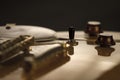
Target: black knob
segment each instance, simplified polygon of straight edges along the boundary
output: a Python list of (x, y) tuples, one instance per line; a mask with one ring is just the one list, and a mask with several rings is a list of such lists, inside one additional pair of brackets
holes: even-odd
[(88, 21), (87, 26), (85, 30), (85, 34), (86, 33), (90, 36), (97, 36), (98, 34), (103, 32), (101, 28), (101, 22), (97, 21)]
[(98, 44), (103, 47), (108, 47), (116, 44), (115, 43), (115, 42), (112, 35), (104, 34), (100, 34), (97, 39), (96, 42)]
[(69, 41), (68, 39), (67, 44), (70, 44), (70, 46), (74, 46), (78, 45), (78, 41), (77, 43), (76, 40), (74, 38), (75, 32), (75, 28), (72, 26), (70, 26), (69, 29)]
[(74, 39), (75, 32), (75, 28), (72, 26), (70, 26), (69, 29), (69, 38), (70, 40)]

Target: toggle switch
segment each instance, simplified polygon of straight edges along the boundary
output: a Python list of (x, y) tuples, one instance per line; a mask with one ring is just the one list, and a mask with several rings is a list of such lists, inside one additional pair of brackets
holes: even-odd
[(72, 40), (74, 39), (75, 32), (75, 28), (72, 26), (70, 26), (69, 29), (69, 39)]
[(107, 47), (115, 45), (115, 42), (112, 35), (106, 34), (100, 34), (97, 39), (96, 42), (96, 43), (102, 47)]
[(72, 26), (70, 26), (69, 29), (69, 39), (67, 43), (71, 45), (69, 46), (74, 46), (78, 45), (78, 41), (77, 43), (76, 40), (74, 38), (75, 32), (75, 28)]
[(101, 28), (101, 22), (97, 21), (88, 21), (87, 26), (85, 30), (85, 34), (86, 33), (90, 36), (98, 36), (98, 34), (103, 32)]

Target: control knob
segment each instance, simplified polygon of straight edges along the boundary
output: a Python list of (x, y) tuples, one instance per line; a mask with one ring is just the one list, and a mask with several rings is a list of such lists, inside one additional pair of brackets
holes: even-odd
[(99, 34), (98, 39), (97, 37), (96, 43), (102, 47), (108, 47), (116, 44), (115, 43), (115, 42), (112, 35), (106, 34)]
[(88, 21), (87, 26), (85, 30), (85, 34), (86, 33), (90, 36), (98, 36), (98, 34), (103, 32), (101, 28), (101, 22), (97, 21)]

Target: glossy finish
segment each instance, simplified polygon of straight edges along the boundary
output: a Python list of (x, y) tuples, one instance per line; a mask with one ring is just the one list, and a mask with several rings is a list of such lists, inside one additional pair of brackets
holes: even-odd
[(70, 40), (74, 39), (75, 32), (75, 28), (72, 26), (70, 26), (69, 29), (69, 38)]
[(102, 47), (108, 47), (116, 44), (115, 43), (115, 42), (112, 35), (101, 34), (98, 36), (98, 40), (97, 38), (96, 43), (100, 45)]
[(29, 35), (34, 36), (36, 41), (45, 41), (52, 40), (56, 38), (56, 34), (55, 36), (56, 32), (54, 30), (47, 28), (39, 26), (35, 26), (23, 25), (9, 25), (11, 26), (5, 25), (7, 26), (0, 26), (0, 37), (3, 38), (10, 39), (15, 38), (21, 35)]
[[(116, 42), (116, 45), (111, 47), (112, 48), (109, 52), (109, 49), (104, 49), (100, 47), (98, 51), (96, 48), (99, 45), (90, 45), (85, 41), (78, 41), (80, 45), (74, 46), (74, 54), (69, 56), (64, 57), (60, 56), (57, 57), (47, 61), (43, 59), (44, 64), (43, 66), (46, 65), (46, 68), (44, 69), (43, 68), (37, 69), (37, 72), (33, 75), (37, 77), (33, 77), (32, 75), (25, 75), (22, 68), (21, 64), (23, 61), (23, 59), (19, 56), (21, 58), (13, 58), (17, 60), (12, 60), (9, 62), (5, 64), (5, 63), (0, 66), (0, 71), (3, 71), (1, 72), (0, 73), (0, 80), (26, 80), (28, 79), (23, 77), (28, 76), (29, 76), (31, 80), (119, 80), (120, 78), (119, 73), (120, 69), (119, 65), (120, 66), (120, 44), (119, 42)], [(53, 52), (52, 50), (53, 54), (58, 51), (58, 52), (62, 49), (57, 48), (56, 50), (56, 47), (61, 46), (58, 44), (54, 44), (52, 45), (44, 45), (32, 46), (32, 49), (31, 54), (33, 54), (36, 58), (37, 56), (39, 61), (40, 59), (40, 55), (41, 55), (47, 52), (48, 52), (49, 55), (51, 49), (55, 49)], [(77, 31), (75, 37), (76, 38), (82, 38), (86, 39), (84, 32), (80, 31)], [(119, 32), (107, 32), (105, 33), (113, 34), (115, 41), (118, 41), (120, 38)], [(57, 36), (60, 37), (69, 37), (68, 34), (68, 32), (57, 32)], [(108, 56), (99, 55), (100, 51), (104, 53), (112, 53)], [(40, 64), (41, 64), (41, 61), (36, 62)], [(40, 74), (45, 73), (42, 75)], [(62, 41), (65, 42), (67, 41)], [(50, 63), (52, 64), (47, 64)], [(40, 66), (42, 67), (42, 65)], [(13, 63), (15, 64), (12, 64)]]
[(97, 21), (88, 21), (87, 25), (86, 26), (85, 33), (86, 33), (90, 36), (97, 36), (98, 34), (103, 32), (101, 28), (101, 22)]
[(75, 32), (75, 28), (72, 26), (70, 26), (69, 29), (69, 39), (66, 43), (70, 45), (71, 47), (70, 47), (72, 50), (72, 47), (77, 45), (78, 45), (78, 41), (77, 43), (75, 39), (74, 40)]

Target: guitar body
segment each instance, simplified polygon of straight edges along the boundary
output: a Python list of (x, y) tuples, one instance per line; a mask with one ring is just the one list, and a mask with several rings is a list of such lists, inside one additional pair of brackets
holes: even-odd
[[(20, 54), (13, 58), (1, 64), (0, 65), (0, 80), (119, 80), (120, 78), (119, 74), (120, 72), (120, 41), (119, 43), (120, 37), (120, 32), (105, 31), (104, 33), (108, 33), (112, 35), (113, 35), (114, 40), (116, 41), (116, 45), (109, 47), (105, 48), (100, 46), (96, 44), (89, 44), (86, 39), (87, 39), (86, 34), (82, 31), (76, 31), (75, 36), (76, 39), (84, 39), (86, 40), (76, 40), (79, 44), (76, 46), (74, 46), (70, 49), (73, 49), (74, 53), (72, 55), (66, 54), (65, 53), (64, 47), (60, 44), (55, 44), (41, 45), (37, 45), (31, 46), (32, 51), (30, 51), (30, 56), (32, 56), (32, 60), (31, 58), (30, 61), (32, 65), (32, 71), (30, 70), (26, 70), (26, 67), (29, 65), (24, 65), (25, 61), (24, 57), (25, 55), (24, 54)], [(68, 32), (66, 31), (60, 31), (62, 32), (57, 32), (56, 36), (59, 37), (64, 38), (68, 38)], [(64, 43), (68, 41), (62, 40), (61, 40), (55, 40)]]

